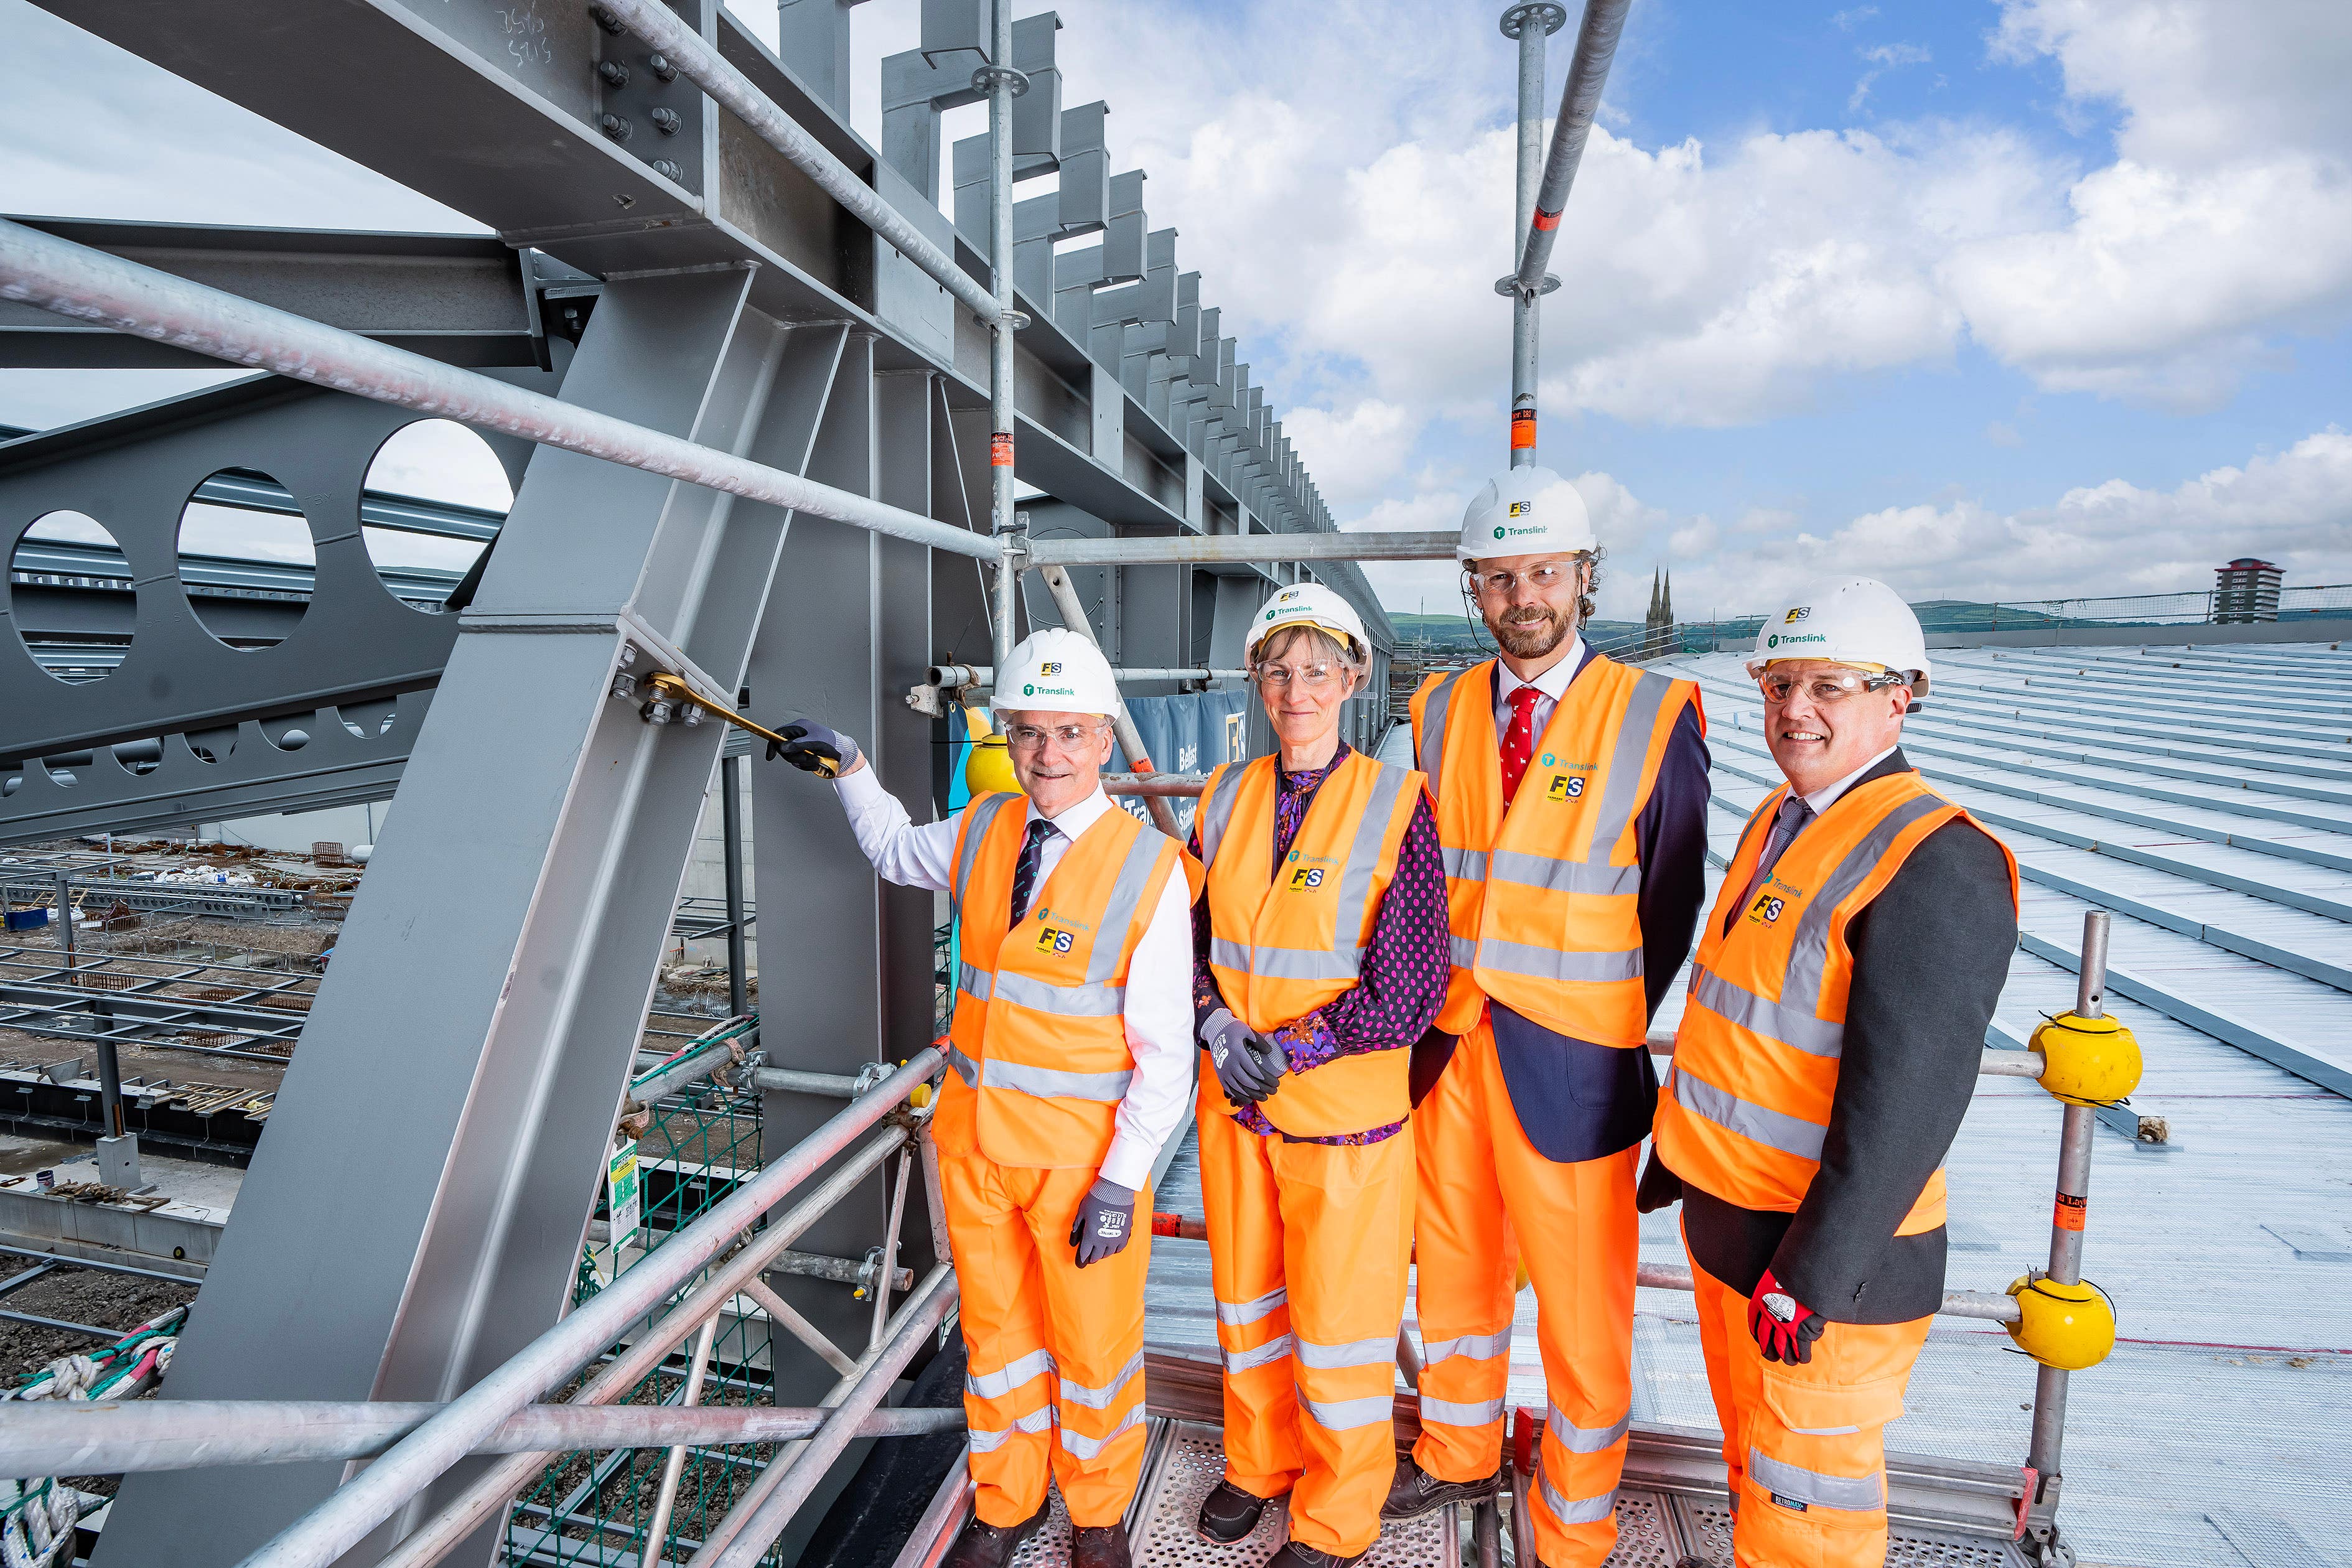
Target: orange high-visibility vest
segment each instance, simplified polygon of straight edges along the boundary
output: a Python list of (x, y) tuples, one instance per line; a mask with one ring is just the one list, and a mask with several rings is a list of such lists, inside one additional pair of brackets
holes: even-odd
[[(1313, 1011), (1353, 987), (1408, 826), (1423, 789), (1423, 776), (1351, 752), (1318, 788), (1281, 868), (1271, 865), (1276, 790), (1276, 759), (1218, 766), (1204, 790), (1199, 820), (1211, 922), (1211, 965), (1226, 1003), (1242, 1021), (1263, 1034)], [(1358, 1132), (1404, 1120), (1409, 1110), (1409, 1052), (1399, 1049), (1342, 1057), (1285, 1079), (1259, 1109), (1278, 1130), (1300, 1139)], [(1203, 1086), (1228, 1115), (1234, 1110), (1212, 1079)]]
[(1501, 788), (1501, 753), (1493, 712), (1495, 660), (1427, 679), (1410, 704), (1416, 759), (1433, 784), (1447, 884), (1454, 970), (1437, 1028), (1460, 1036), (1477, 1025), (1488, 996), (1559, 1035), (1628, 1049), (1643, 1047), (1647, 1025), (1634, 826), (1654, 786), (1668, 741), (1685, 704), (1706, 723), (1696, 685), (1594, 656), (1572, 679), (1538, 739), (1518, 791), (1507, 810)]
[[(1742, 901), (1788, 787), (1769, 794), (1751, 817), (1693, 959), (1688, 999), (1654, 1128), (1658, 1155), (1678, 1176), (1718, 1198), (1752, 1211), (1795, 1212), (1817, 1173), (1838, 1079), (1853, 960), (1845, 937), (1851, 920), (1883, 890), (1917, 845), (1948, 822), (1972, 819), (1911, 772), (1870, 780), (1847, 791), (1795, 838), (1725, 935), (1724, 920)], [(1946, 1222), (1946, 1178), (1939, 1167), (1894, 1234), (1905, 1237), (1934, 1229)], [(2018, 889), (2015, 858), (2005, 845), (2013, 904)]]
[(1119, 810), (1106, 811), (1070, 845), (1019, 925), (1010, 925), (1011, 890), (1026, 826), (1025, 797), (1013, 794), (987, 794), (971, 800), (960, 822), (950, 887), (959, 923), (961, 962), (950, 1038), (952, 1068), (935, 1118), (935, 1136), (944, 1152), (979, 1152), (1002, 1165), (1050, 1168), (1099, 1165), (1114, 1137), (1116, 1113), (1135, 1071), (1123, 1021), (1129, 963), (1178, 865), (1197, 892), (1197, 872), (1181, 846)]

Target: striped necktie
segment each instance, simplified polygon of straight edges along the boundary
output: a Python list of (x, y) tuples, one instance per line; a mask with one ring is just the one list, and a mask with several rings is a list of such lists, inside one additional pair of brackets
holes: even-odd
[(1025, 918), (1037, 879), (1045, 838), (1055, 830), (1051, 820), (1039, 817), (1027, 824), (1025, 839), (1017, 862), (1011, 893), (1011, 921), (1017, 925)]

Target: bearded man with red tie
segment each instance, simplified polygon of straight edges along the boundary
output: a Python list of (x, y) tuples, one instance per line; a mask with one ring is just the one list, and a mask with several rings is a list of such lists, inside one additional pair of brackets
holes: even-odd
[(1627, 1447), (1637, 1235), (1635, 1159), (1653, 1121), (1657, 1079), (1645, 1044), (1649, 1018), (1688, 952), (1704, 894), (1708, 762), (1700, 700), (1693, 684), (1613, 662), (1581, 640), (1600, 547), (1580, 494), (1552, 470), (1525, 466), (1490, 481), (1466, 511), (1457, 555), (1499, 658), (1430, 678), (1412, 702), (1416, 765), (1431, 781), (1447, 880), (1452, 969), (1444, 1009), (1415, 1053), (1417, 1316), (1424, 1347), (1419, 1442), (1398, 1469), (1382, 1518), (1403, 1520), (1497, 1491), (1517, 1263), (1534, 1284), (1548, 1398), (1536, 1482), (1527, 1501), (1542, 1568), (1598, 1568), (1615, 1545), (1614, 1496)]

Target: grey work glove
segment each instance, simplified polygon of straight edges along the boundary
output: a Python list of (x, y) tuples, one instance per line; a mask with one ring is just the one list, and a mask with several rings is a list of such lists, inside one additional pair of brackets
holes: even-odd
[(862, 755), (856, 742), (849, 737), (804, 717), (789, 721), (777, 731), (785, 739), (768, 742), (767, 760), (781, 758), (800, 770), (832, 779), (852, 769)]
[(1070, 1240), (1076, 1251), (1076, 1267), (1082, 1268), (1118, 1254), (1128, 1246), (1132, 1234), (1137, 1191), (1098, 1176), (1082, 1201), (1073, 1225)]
[(1261, 1102), (1275, 1093), (1286, 1068), (1286, 1058), (1281, 1046), (1251, 1029), (1225, 1009), (1220, 1007), (1201, 1026), (1201, 1035), (1226, 1098), (1237, 1104)]

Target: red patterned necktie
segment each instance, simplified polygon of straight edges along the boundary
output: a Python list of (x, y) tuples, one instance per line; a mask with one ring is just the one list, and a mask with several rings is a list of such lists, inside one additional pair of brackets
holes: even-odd
[(1530, 760), (1534, 740), (1533, 713), (1541, 692), (1532, 685), (1521, 685), (1509, 693), (1514, 713), (1503, 740), (1501, 751), (1501, 773), (1504, 795), (1507, 804), (1514, 799)]

